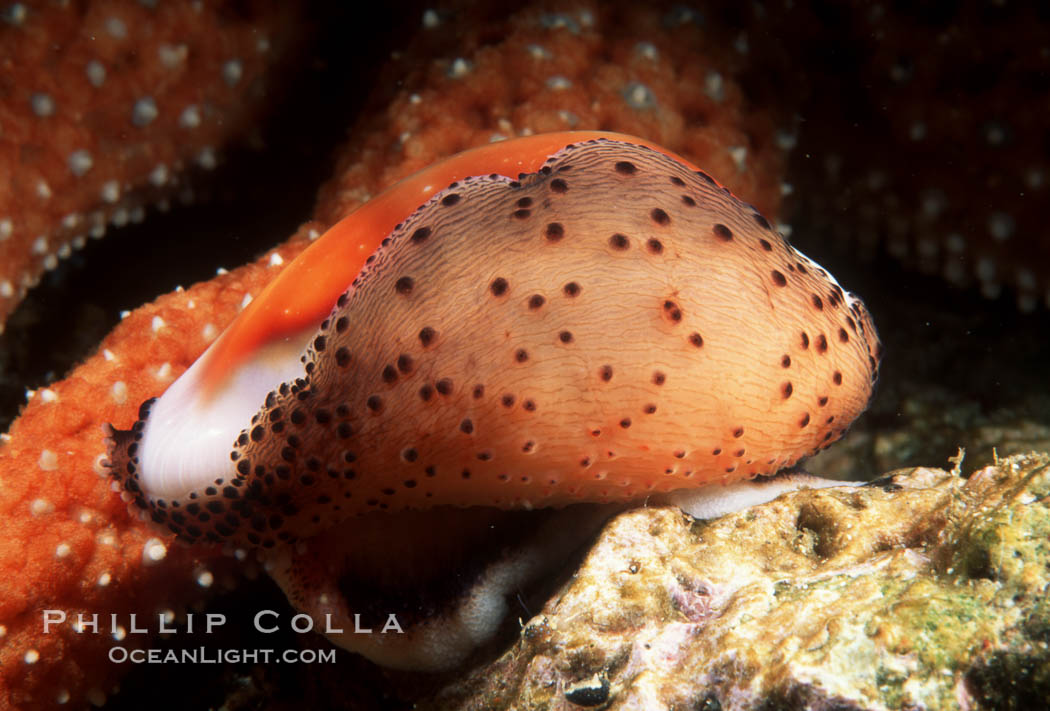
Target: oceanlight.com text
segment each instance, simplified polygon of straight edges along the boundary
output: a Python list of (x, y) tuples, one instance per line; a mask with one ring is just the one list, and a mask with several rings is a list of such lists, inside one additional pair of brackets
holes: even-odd
[(299, 664), (336, 663), (336, 649), (287, 649), (283, 650), (265, 649), (218, 649), (202, 647), (191, 649), (170, 650), (154, 649), (131, 649), (121, 646), (115, 646), (109, 649), (109, 661), (119, 664), (129, 663), (136, 664), (187, 664), (280, 663)]

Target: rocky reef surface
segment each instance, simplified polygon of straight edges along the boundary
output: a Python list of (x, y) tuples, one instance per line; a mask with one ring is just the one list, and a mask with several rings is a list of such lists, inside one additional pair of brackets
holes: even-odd
[(447, 686), (419, 707), (437, 709), (521, 709), (598, 707), (608, 709), (886, 709), (1041, 708), (1050, 698), (1050, 609), (1046, 597), (1050, 574), (1050, 456), (1013, 456), (963, 478), (958, 472), (927, 468), (903, 469), (863, 488), (800, 492), (711, 522), (697, 522), (669, 508), (642, 508), (613, 519), (572, 579), (522, 629), (518, 642), (498, 659)]

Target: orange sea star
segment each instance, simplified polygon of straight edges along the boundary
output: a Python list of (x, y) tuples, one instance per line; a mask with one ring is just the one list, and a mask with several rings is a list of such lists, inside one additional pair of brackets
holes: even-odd
[(25, 293), (49, 269), (91, 237), (101, 237), (108, 227), (143, 220), (146, 206), (166, 200), (185, 184), (184, 172), (211, 169), (230, 140), (244, 135), (268, 104), (276, 84), (274, 67), (285, 61), (304, 32), (294, 4), (250, 3), (238, 6), (99, 0), (87, 3), (10, 4), (0, 25), (0, 230), (0, 326)]

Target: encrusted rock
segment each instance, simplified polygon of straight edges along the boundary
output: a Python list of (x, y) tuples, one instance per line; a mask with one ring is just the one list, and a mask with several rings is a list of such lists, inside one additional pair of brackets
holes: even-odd
[(865, 488), (797, 492), (765, 505), (708, 522), (694, 521), (672, 508), (637, 509), (611, 521), (577, 573), (522, 630), (519, 642), (499, 659), (447, 687), (428, 703), (432, 709), (569, 709), (596, 704), (607, 709), (907, 709), (1046, 708), (1050, 695), (1050, 454), (1029, 454), (1001, 460), (970, 475), (928, 468), (901, 470)]

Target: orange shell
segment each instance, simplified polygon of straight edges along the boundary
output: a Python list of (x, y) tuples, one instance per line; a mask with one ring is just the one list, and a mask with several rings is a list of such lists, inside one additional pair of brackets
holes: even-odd
[(695, 169), (687, 160), (642, 138), (604, 131), (572, 131), (537, 135), (489, 144), (462, 152), (411, 175), (385, 191), (337, 223), (301, 254), (248, 305), (243, 313), (227, 330), (209, 354), (203, 382), (209, 393), (219, 387), (225, 377), (261, 346), (319, 324), (380, 244), (411, 212), (449, 184), (468, 177), (491, 174), (510, 176), (535, 172), (553, 154), (567, 145), (602, 137), (644, 145), (658, 150)]
[[(865, 307), (816, 264), (792, 248), (761, 215), (695, 168), (632, 137), (586, 136), (512, 178), (484, 169), (481, 176), (458, 179), (439, 193), (426, 172), (403, 182), (341, 223), (291, 265), (219, 343), (231, 343), (231, 383), (255, 366), (249, 345), (318, 318), (320, 324), (287, 382), (273, 382), (251, 422), (233, 423), (218, 467), (190, 476), (181, 461), (193, 457), (197, 400), (148, 403), (132, 431), (112, 433), (113, 473), (150, 517), (188, 541), (233, 539), (267, 547), (313, 535), (352, 515), (379, 510), (481, 505), (521, 508), (586, 501), (623, 501), (661, 491), (772, 474), (836, 440), (867, 404), (877, 372), (879, 344)], [(518, 145), (550, 151), (577, 137), (561, 135), (495, 144), (446, 163), (478, 169), (477, 156), (500, 157), (516, 169), (523, 165)], [(325, 319), (332, 293), (345, 288), (348, 261), (356, 272), (362, 244), (380, 244)], [(431, 198), (409, 216), (388, 207), (417, 205), (420, 193)], [(283, 292), (297, 298), (291, 309), (274, 299)], [(164, 431), (176, 421), (187, 429), (174, 437)], [(437, 175), (463, 175), (442, 165)], [(203, 409), (225, 395), (217, 390)], [(269, 368), (273, 352), (259, 353)]]

